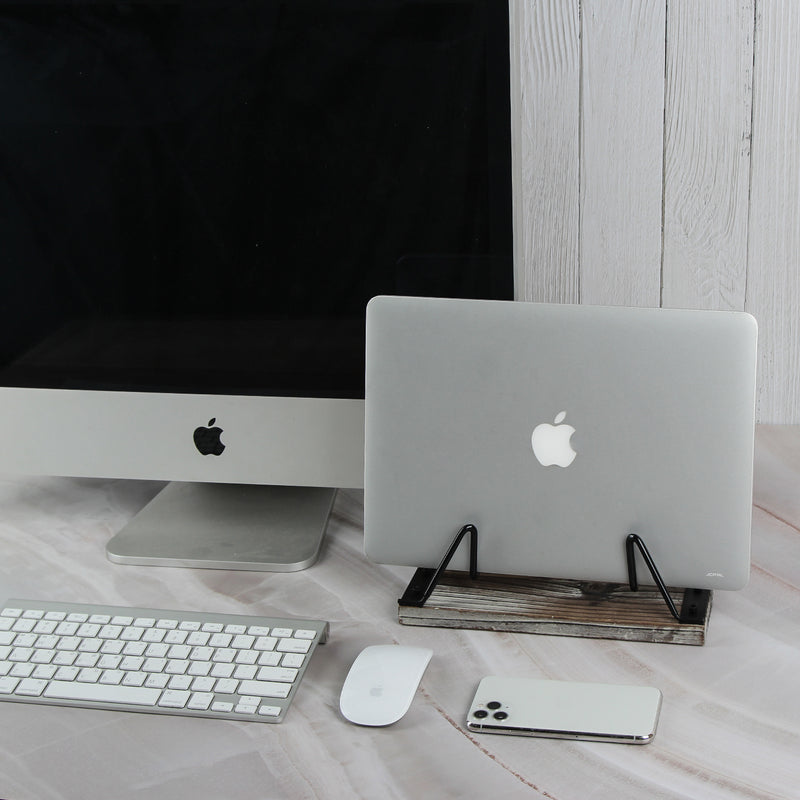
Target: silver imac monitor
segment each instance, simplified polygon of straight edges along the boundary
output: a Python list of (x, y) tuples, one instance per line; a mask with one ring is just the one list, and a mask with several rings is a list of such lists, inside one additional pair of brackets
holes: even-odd
[(316, 559), (336, 488), (363, 486), (364, 406), (364, 313), (372, 295), (391, 294), (508, 299), (513, 295), (508, 20), (508, 3), (491, 0), (241, 0), (138, 0), (122, 3), (44, 0), (0, 4), (0, 436), (5, 473), (168, 480), (167, 488), (108, 544), (114, 562), (279, 570), (301, 569)]

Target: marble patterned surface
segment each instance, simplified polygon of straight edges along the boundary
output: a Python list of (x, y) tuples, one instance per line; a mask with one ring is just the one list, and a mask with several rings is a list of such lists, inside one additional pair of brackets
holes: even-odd
[[(554, 637), (400, 627), (396, 621), (396, 600), (410, 576), (410, 570), (372, 565), (362, 555), (362, 504), (359, 492), (340, 492), (320, 562), (302, 573), (275, 574), (121, 566), (106, 561), (104, 544), (160, 487), (159, 483), (11, 477), (0, 480), (0, 593), (7, 596), (144, 606), (323, 617), (331, 622), (331, 641), (317, 652), (285, 722), (278, 726), (3, 703), (0, 707), (0, 797), (7, 800), (73, 798), (170, 798), (399, 798), (538, 797), (563, 799), (800, 798), (800, 427), (760, 427), (757, 434), (751, 581), (742, 592), (717, 592), (705, 647), (595, 641)], [(472, 734), (465, 730), (464, 716), (479, 679), (488, 674), (654, 685), (663, 690), (664, 702), (656, 741), (644, 747)], [(430, 646), (435, 653), (407, 716), (385, 730), (362, 728), (345, 723), (338, 711), (338, 694), (350, 664), (364, 645), (393, 642)]]

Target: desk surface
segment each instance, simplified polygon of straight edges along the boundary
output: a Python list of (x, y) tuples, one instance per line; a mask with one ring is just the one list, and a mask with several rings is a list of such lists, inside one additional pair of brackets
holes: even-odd
[[(161, 488), (155, 483), (44, 478), (0, 480), (0, 588), (6, 596), (126, 605), (320, 617), (331, 621), (330, 642), (318, 650), (284, 724), (269, 725), (4, 703), (0, 707), (0, 798), (67, 798), (338, 798), (499, 797), (596, 798), (799, 798), (800, 691), (800, 428), (760, 427), (757, 436), (751, 580), (740, 593), (716, 592), (706, 646), (700, 647), (588, 640), (529, 635), (401, 627), (396, 621), (396, 601), (412, 571), (372, 565), (362, 555), (362, 504), (359, 492), (339, 492), (321, 561), (303, 573), (277, 574), (121, 566), (106, 561), (104, 543)], [(464, 715), (480, 678), (489, 674), (652, 685), (662, 689), (665, 703), (654, 743), (641, 747), (473, 734), (465, 730)], [(353, 658), (368, 644), (393, 642), (429, 646), (435, 653), (408, 714), (392, 728), (370, 729), (349, 725), (338, 713), (338, 694)]]

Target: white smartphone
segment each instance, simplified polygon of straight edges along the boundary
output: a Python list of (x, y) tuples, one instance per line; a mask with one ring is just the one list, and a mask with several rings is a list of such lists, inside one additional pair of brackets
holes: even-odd
[(647, 745), (654, 738), (662, 701), (661, 690), (651, 687), (489, 676), (481, 680), (468, 713), (467, 726), (469, 730), (479, 732)]

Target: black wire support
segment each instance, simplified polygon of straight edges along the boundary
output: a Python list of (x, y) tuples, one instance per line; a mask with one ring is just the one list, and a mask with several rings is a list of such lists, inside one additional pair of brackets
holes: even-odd
[(657, 587), (671, 614), (678, 622), (686, 624), (696, 624), (705, 618), (710, 598), (710, 591), (697, 589), (685, 589), (680, 612), (679, 612), (647, 547), (641, 537), (634, 533), (630, 533), (626, 540), (626, 554), (630, 590), (636, 592), (639, 588), (636, 567), (635, 547), (639, 551)]
[(466, 524), (459, 531), (436, 569), (424, 568), (417, 569), (403, 596), (398, 600), (399, 605), (421, 607), (427, 601), (465, 536), (469, 535), (469, 577), (474, 580), (478, 578), (477, 559), (478, 531), (474, 524)]

